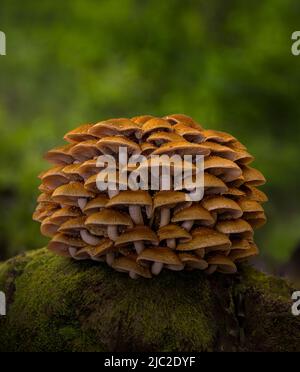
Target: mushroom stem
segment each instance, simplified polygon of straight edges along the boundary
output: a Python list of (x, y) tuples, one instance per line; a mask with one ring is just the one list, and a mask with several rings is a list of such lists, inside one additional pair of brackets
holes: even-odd
[(154, 262), (151, 268), (152, 273), (155, 275), (159, 275), (163, 268), (164, 264), (159, 262)]
[(141, 207), (139, 206), (130, 205), (129, 208), (129, 213), (134, 223), (134, 224), (138, 225), (142, 225), (144, 224), (144, 220), (143, 219)]
[(171, 249), (176, 249), (176, 239), (167, 239), (167, 246)]
[(106, 261), (109, 266), (113, 266), (112, 265), (114, 261), (114, 253), (108, 253), (106, 256)]
[(136, 280), (134, 279), (138, 279), (138, 275), (135, 273), (131, 271), (129, 273), (130, 278)]
[(87, 203), (87, 199), (85, 198), (79, 198), (78, 201), (78, 205), (82, 212), (83, 212), (85, 207)]
[(182, 226), (185, 230), (189, 232), (189, 230), (190, 232), (194, 224), (194, 220), (190, 220), (192, 221), (185, 221), (182, 225)]
[(134, 246), (137, 253), (137, 254), (141, 254), (144, 249), (145, 248), (144, 243), (143, 241), (136, 241), (135, 243), (134, 241)]
[(119, 190), (114, 190), (108, 189), (108, 195), (110, 199), (111, 199), (119, 194)]
[(109, 225), (107, 228), (107, 233), (110, 240), (114, 241), (118, 238), (119, 234), (118, 233), (118, 226), (113, 225)]
[(69, 253), (73, 259), (77, 260), (78, 261), (85, 260), (85, 258), (80, 258), (76, 257), (77, 249), (73, 247), (69, 247)]
[(80, 233), (82, 240), (89, 245), (93, 246), (97, 246), (101, 241), (102, 240), (98, 238), (89, 233), (87, 230), (81, 230)]
[(167, 226), (170, 222), (171, 217), (171, 213), (169, 208), (162, 208), (161, 212), (160, 227), (162, 227)]

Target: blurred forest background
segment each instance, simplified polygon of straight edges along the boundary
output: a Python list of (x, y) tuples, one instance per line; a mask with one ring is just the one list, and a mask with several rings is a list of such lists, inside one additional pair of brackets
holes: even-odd
[(142, 114), (164, 115), (168, 113), (184, 113), (192, 116), (206, 127), (228, 131), (245, 143), (256, 157), (256, 166), (266, 175), (268, 182), (264, 189), (271, 199), (267, 205), (268, 223), (258, 234), (258, 240), (264, 257), (270, 264), (285, 262), (300, 241), (300, 176), (299, 167), (300, 145), (300, 59), (291, 54), (291, 33), (300, 28), (300, 2), (296, 0), (272, 0), (256, 1), (234, 0), (90, 0), (38, 1), (0, 0), (0, 30), (5, 32), (7, 37), (7, 57), (0, 57), (0, 197), (1, 201), (0, 238), (1, 260), (26, 250), (43, 246), (46, 242), (39, 233), (39, 225), (31, 220), (39, 185), (37, 175), (46, 167), (41, 155), (48, 149), (62, 143), (62, 137), (65, 132), (84, 122), (96, 122), (106, 118)]

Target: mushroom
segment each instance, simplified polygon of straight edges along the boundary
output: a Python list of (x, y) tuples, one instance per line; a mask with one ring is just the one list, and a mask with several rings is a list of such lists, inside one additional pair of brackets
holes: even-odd
[(82, 211), (86, 205), (87, 201), (95, 195), (84, 188), (83, 184), (78, 182), (73, 182), (59, 187), (53, 192), (52, 198), (55, 202), (60, 203), (63, 205), (79, 206)]
[(252, 238), (253, 236), (253, 230), (250, 224), (246, 221), (242, 219), (237, 219), (235, 220), (221, 221), (217, 223), (216, 228), (216, 230), (224, 234), (227, 234), (231, 236), (235, 236), (247, 238)]
[(241, 197), (245, 196), (245, 192), (236, 187), (229, 187), (227, 191), (223, 193), (223, 196), (225, 196), (229, 197), (233, 199), (237, 199)]
[(99, 156), (100, 152), (97, 146), (98, 140), (94, 139), (92, 140), (91, 140), (80, 142), (72, 147), (70, 150), (70, 153), (76, 161), (83, 162)]
[(103, 168), (97, 166), (97, 158), (95, 159), (91, 159), (79, 164), (78, 165), (78, 173), (85, 181), (92, 176), (98, 174)]
[(45, 154), (44, 159), (50, 162), (51, 163), (58, 165), (66, 165), (70, 164), (74, 162), (74, 158), (70, 155), (70, 151), (74, 145), (70, 144), (69, 145), (65, 145), (63, 146), (57, 147), (49, 151)]
[(190, 117), (186, 115), (182, 114), (174, 114), (172, 115), (168, 115), (163, 118), (172, 124), (176, 124), (181, 123), (186, 125), (192, 128), (202, 130), (202, 126)]
[(258, 170), (248, 166), (242, 166), (242, 169), (244, 181), (247, 186), (259, 186), (265, 184), (266, 180), (265, 178), (259, 170), (258, 172)]
[(244, 184), (243, 189), (245, 192), (246, 196), (249, 200), (253, 200), (258, 202), (260, 203), (264, 203), (268, 201), (268, 199), (265, 193), (257, 188), (257, 187), (249, 185), (245, 185)]
[(141, 125), (145, 124), (146, 122), (154, 118), (152, 115), (144, 115), (140, 116), (136, 116), (130, 119), (133, 121), (133, 122)]
[(173, 130), (174, 128), (175, 133), (186, 140), (186, 141), (194, 143), (201, 143), (203, 142), (205, 138), (202, 133), (200, 129), (201, 128), (194, 128), (180, 122), (178, 124), (174, 125)]
[(223, 196), (212, 196), (214, 197), (209, 197), (205, 198), (202, 202), (203, 207), (207, 210), (213, 214), (217, 214), (219, 219), (225, 220), (226, 219), (237, 219), (243, 216), (243, 212), (239, 204), (232, 200)]
[(52, 239), (49, 243), (48, 245), (48, 249), (53, 252), (61, 256), (66, 257), (73, 257), (76, 252), (81, 248), (85, 247), (86, 243), (82, 241), (82, 239), (77, 236), (73, 236), (67, 235), (61, 233), (57, 233)]
[(140, 265), (134, 259), (127, 256), (128, 257), (120, 257), (115, 260), (112, 266), (114, 269), (120, 272), (128, 272), (131, 279), (136, 279), (139, 277), (150, 278), (152, 277), (150, 272), (148, 268)]
[(146, 142), (145, 142), (141, 144), (140, 143), (141, 151), (141, 155), (146, 156), (144, 157), (149, 157), (157, 148), (157, 147), (150, 143)]
[(206, 148), (209, 149), (212, 156), (218, 156), (232, 161), (236, 161), (239, 158), (236, 152), (237, 151), (235, 151), (229, 147), (214, 142), (206, 141), (207, 142), (203, 142), (201, 145)]
[(242, 175), (242, 171), (241, 169), (237, 164), (230, 160), (216, 156), (209, 156), (211, 157), (205, 159), (204, 166), (205, 171), (208, 171), (216, 176), (220, 177), (224, 182), (229, 182), (233, 181), (237, 179)]
[(160, 228), (165, 226), (169, 224), (171, 220), (171, 209), (180, 206), (178, 205), (183, 205), (187, 207), (191, 205), (191, 202), (187, 202), (185, 193), (181, 192), (173, 191), (159, 191), (154, 197), (154, 206), (153, 204), (154, 212), (160, 209)]
[(109, 200), (106, 206), (107, 208), (114, 207), (128, 207), (131, 218), (135, 225), (144, 225), (144, 220), (142, 212), (142, 207), (145, 207), (147, 217), (151, 219), (152, 211), (152, 199), (150, 195), (147, 191), (139, 190), (141, 191), (123, 191)]
[(67, 133), (64, 137), (64, 139), (68, 142), (73, 143), (77, 143), (85, 141), (92, 140), (95, 138), (94, 136), (88, 133), (89, 131), (93, 126), (93, 124), (84, 124), (74, 130), (71, 131)]
[(53, 237), (57, 232), (59, 228), (59, 225), (52, 222), (51, 220), (51, 216), (44, 219), (41, 224), (41, 234), (47, 237)]
[(170, 124), (166, 121), (162, 119), (156, 118), (151, 118), (151, 119), (145, 122), (142, 127), (142, 133), (141, 138), (144, 140), (151, 135), (156, 132), (173, 132), (172, 125)]
[(141, 132), (141, 128), (140, 125), (135, 123), (131, 120), (120, 118), (122, 119), (113, 119), (105, 121), (100, 122), (96, 124), (89, 130), (89, 134), (99, 138), (103, 138), (107, 137), (123, 135), (123, 136), (130, 137), (134, 135), (138, 137)]
[(47, 217), (51, 217), (53, 213), (57, 211), (58, 209), (57, 205), (52, 203), (41, 203), (40, 205), (39, 203), (35, 210), (32, 217), (34, 221), (40, 222), (44, 221)]
[(191, 207), (183, 209), (174, 214), (171, 221), (174, 223), (179, 223), (183, 224), (181, 225), (185, 230), (189, 232), (193, 227), (196, 223), (198, 223), (204, 226), (210, 226), (214, 225), (215, 221), (214, 217), (211, 215), (209, 211), (208, 211), (199, 204), (195, 204), (191, 206)]
[(65, 207), (60, 209), (56, 211), (51, 215), (50, 219), (52, 223), (59, 225), (63, 224), (63, 223), (72, 218), (79, 217), (83, 214), (82, 213), (79, 207), (71, 206), (67, 206)]
[(82, 180), (82, 178), (79, 172), (80, 164), (74, 164), (76, 163), (65, 166), (62, 170), (62, 172), (68, 179), (68, 180), (76, 182), (81, 182)]
[(230, 251), (231, 243), (227, 235), (218, 232), (213, 229), (205, 227), (199, 227), (192, 231), (192, 240), (184, 242), (182, 242), (177, 246), (176, 251), (195, 251), (196, 254), (202, 258), (204, 257), (204, 252), (209, 253), (213, 251)]
[(248, 242), (249, 246), (250, 247), (246, 249), (242, 249), (241, 246), (234, 250), (232, 250), (229, 256), (230, 259), (234, 262), (239, 262), (247, 260), (256, 256), (260, 253), (259, 252), (257, 245), (253, 242)]
[(103, 262), (105, 261), (111, 267), (114, 261), (116, 249), (115, 250), (114, 243), (109, 239), (105, 238), (101, 240), (97, 246), (91, 246), (87, 247), (87, 251), (93, 261)]
[(196, 255), (189, 253), (179, 253), (178, 255), (180, 260), (181, 260), (187, 270), (192, 270), (196, 269), (201, 270), (206, 270), (208, 267), (208, 263), (203, 259)]
[[(114, 137), (106, 137), (102, 138), (98, 141), (97, 146), (100, 151), (103, 155), (112, 155), (116, 157), (119, 153), (120, 148), (126, 148), (128, 156), (133, 155), (137, 155), (141, 153), (141, 149), (139, 145), (133, 141), (121, 136), (118, 136)], [(126, 159), (121, 159), (119, 160), (126, 163)]]
[(226, 144), (228, 145), (237, 141), (236, 138), (229, 134), (221, 131), (212, 130), (208, 129), (209, 130), (203, 130), (202, 133), (204, 135), (205, 139), (205, 141), (210, 141), (222, 144)]
[(129, 244), (133, 244), (138, 255), (139, 254), (145, 249), (145, 243), (151, 244), (152, 246), (154, 245), (158, 245), (158, 239), (156, 235), (149, 227), (145, 226), (135, 226), (134, 228), (130, 229), (129, 229), (120, 235), (115, 241), (115, 246), (117, 247), (126, 246)]
[(171, 156), (176, 155), (176, 154), (181, 156), (188, 155), (194, 156), (196, 155), (200, 155), (207, 156), (210, 154), (210, 150), (204, 147), (200, 144), (196, 144), (185, 141), (177, 141), (175, 142), (171, 142), (164, 144), (158, 148), (158, 149), (153, 152), (153, 155), (166, 155)]
[(205, 172), (204, 175), (204, 187), (205, 195), (223, 194), (227, 192), (228, 191), (228, 187), (226, 185), (222, 180), (215, 176), (209, 173)]
[(109, 201), (107, 195), (103, 194), (99, 194), (98, 196), (88, 202), (84, 208), (83, 211), (86, 215), (90, 215), (94, 213), (99, 212), (104, 209)]
[(154, 132), (147, 138), (147, 142), (148, 142), (158, 147), (164, 144), (171, 142), (182, 142), (182, 137), (179, 135), (175, 133), (171, 132)]
[(119, 236), (119, 229), (122, 227), (133, 227), (133, 223), (129, 215), (125, 213), (121, 212), (111, 209), (105, 209), (97, 213), (88, 216), (85, 223), (87, 227), (92, 226), (102, 227), (106, 228), (107, 234), (111, 241), (116, 241)]
[(228, 257), (227, 257), (220, 255), (213, 255), (215, 256), (208, 257), (207, 260), (209, 267), (207, 271), (208, 274), (211, 274), (217, 270), (218, 271), (224, 274), (233, 274), (237, 272), (237, 268), (233, 261)]
[(167, 247), (171, 248), (172, 249), (176, 249), (177, 243), (176, 239), (183, 239), (187, 240), (187, 241), (192, 239), (192, 236), (183, 228), (177, 225), (173, 224), (168, 225), (160, 228), (158, 232), (159, 242), (160, 243), (161, 243), (166, 240)]
[(69, 183), (70, 179), (68, 177), (63, 171), (64, 166), (60, 166), (52, 168), (48, 171), (42, 173), (39, 177), (42, 181), (42, 182), (48, 191), (48, 193), (51, 192), (60, 186)]
[(176, 254), (172, 250), (168, 248), (152, 247), (153, 248), (148, 248), (144, 250), (137, 258), (137, 262), (144, 266), (149, 263), (151, 264), (151, 271), (153, 275), (158, 275), (162, 271), (163, 267), (165, 267), (171, 270), (178, 271), (183, 270), (184, 266)]

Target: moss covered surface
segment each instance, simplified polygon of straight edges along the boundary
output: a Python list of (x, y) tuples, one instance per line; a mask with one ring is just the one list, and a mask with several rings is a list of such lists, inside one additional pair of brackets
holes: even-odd
[(16, 258), (0, 265), (0, 290), (4, 290), (7, 295), (8, 309), (8, 316), (0, 318), (0, 351), (232, 351), (241, 350), (300, 351), (300, 319), (291, 315), (291, 299), (292, 287), (282, 280), (268, 277), (248, 267), (243, 267), (239, 275), (232, 277), (217, 275), (208, 278), (200, 272), (186, 273), (165, 272), (153, 280), (142, 279), (135, 281), (102, 265), (85, 262), (77, 262), (57, 257), (43, 249)]

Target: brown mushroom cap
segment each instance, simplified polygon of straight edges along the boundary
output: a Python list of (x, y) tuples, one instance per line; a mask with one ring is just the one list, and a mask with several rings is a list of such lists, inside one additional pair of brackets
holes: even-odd
[(223, 158), (228, 159), (232, 161), (236, 161), (239, 158), (237, 154), (234, 150), (227, 146), (222, 145), (218, 143), (207, 141), (200, 144), (204, 147), (205, 147), (210, 150), (212, 156), (218, 156)]
[(254, 157), (245, 150), (235, 150), (236, 157), (235, 161), (240, 164), (244, 164), (244, 165), (252, 163), (255, 160)]
[(169, 122), (173, 124), (182, 123), (196, 129), (202, 129), (201, 125), (194, 120), (190, 117), (186, 115), (182, 114), (172, 114), (174, 115), (169, 115), (164, 117), (164, 119), (169, 121)]
[(262, 206), (256, 201), (250, 200), (247, 198), (242, 198), (238, 200), (238, 203), (241, 209), (244, 213), (253, 213), (264, 212), (264, 210)]
[(213, 225), (215, 221), (213, 217), (208, 210), (207, 210), (200, 205), (199, 204), (195, 204), (191, 206), (191, 207), (180, 210), (174, 214), (171, 221), (174, 223), (189, 221), (200, 221), (203, 225), (208, 226)]
[(74, 162), (74, 158), (70, 155), (70, 151), (73, 146), (74, 145), (67, 145), (61, 146), (50, 150), (45, 154), (44, 159), (50, 162), (51, 163), (58, 165), (66, 165), (70, 164)]
[(208, 251), (215, 250), (220, 250), (225, 251), (230, 249), (231, 243), (227, 235), (214, 230), (210, 228), (202, 227), (195, 229), (192, 233), (192, 240), (187, 242), (183, 242), (179, 244), (176, 249), (179, 251), (191, 251), (201, 249), (210, 250)]
[(233, 142), (237, 141), (236, 138), (229, 134), (221, 131), (211, 130), (203, 130), (202, 134), (205, 136), (206, 141), (211, 141), (223, 144), (224, 143), (228, 144)]
[(258, 170), (248, 166), (243, 166), (242, 168), (244, 181), (247, 186), (259, 186), (265, 184), (266, 180), (265, 178), (259, 170), (258, 172)]
[(172, 126), (172, 125), (165, 120), (158, 118), (151, 118), (151, 119), (145, 122), (142, 127), (142, 138), (144, 138), (150, 135), (155, 132), (160, 132), (164, 131), (171, 132), (173, 131)]
[(81, 238), (80, 238), (76, 236), (71, 236), (60, 233), (57, 233), (52, 239), (49, 243), (48, 245), (48, 249), (53, 252), (54, 252), (59, 255), (65, 257), (70, 257), (69, 248), (71, 247), (78, 248), (78, 249), (82, 248), (86, 245)]
[(209, 257), (207, 260), (208, 264), (214, 266), (216, 265), (219, 272), (226, 274), (233, 274), (237, 272), (237, 268), (233, 261), (228, 257), (220, 255), (216, 255)]
[(160, 228), (158, 232), (159, 242), (170, 239), (182, 239), (191, 240), (192, 236), (183, 228), (177, 225), (173, 224), (168, 225)]
[(217, 223), (216, 228), (216, 230), (224, 234), (242, 234), (248, 236), (253, 236), (253, 230), (250, 224), (246, 221), (242, 219), (237, 219), (235, 220), (221, 221)]
[(200, 129), (201, 128), (195, 128), (187, 125), (180, 122), (173, 127), (174, 131), (181, 137), (181, 141), (183, 137), (186, 141), (196, 143), (202, 143), (205, 139)]
[(175, 133), (171, 132), (154, 132), (147, 138), (147, 142), (157, 146), (171, 142), (182, 142), (182, 137), (179, 135)]
[(187, 203), (185, 193), (178, 191), (161, 191), (157, 193), (156, 193), (154, 197), (154, 204), (153, 206), (154, 210), (164, 207), (172, 208), (182, 203)]
[(104, 256), (109, 253), (116, 251), (116, 250), (114, 247), (114, 242), (109, 239), (105, 238), (101, 240), (101, 242), (96, 246), (89, 246), (88, 245), (87, 250), (92, 259), (100, 258), (100, 257)]
[(241, 169), (237, 164), (230, 160), (216, 156), (209, 156), (211, 157), (205, 159), (204, 166), (205, 171), (208, 171), (213, 174), (219, 177), (224, 181), (226, 182), (230, 182), (235, 180), (239, 178), (242, 174), (242, 170)]
[(86, 217), (84, 216), (80, 216), (82, 217), (76, 217), (68, 220), (61, 225), (58, 230), (60, 233), (69, 234), (75, 234), (86, 228), (85, 223)]
[(229, 187), (227, 191), (222, 194), (225, 196), (227, 196), (235, 199), (238, 198), (245, 196), (245, 192), (241, 190), (236, 187)]
[(126, 213), (117, 211), (112, 209), (105, 209), (97, 213), (95, 213), (87, 217), (85, 224), (87, 226), (91, 225), (102, 226), (112, 225), (119, 226), (133, 227), (133, 224), (131, 218)]
[(209, 173), (205, 172), (204, 175), (204, 181), (205, 195), (218, 194), (222, 194), (229, 190), (228, 189), (228, 188), (224, 182), (219, 178)]
[(151, 243), (153, 245), (158, 244), (158, 239), (155, 233), (147, 226), (134, 226), (136, 227), (127, 230), (118, 237), (115, 242), (115, 246), (120, 246), (127, 245), (127, 244), (140, 241), (147, 242)]
[(153, 155), (167, 155), (171, 156), (177, 154), (181, 156), (188, 155), (194, 156), (195, 155), (200, 155), (207, 156), (210, 154), (210, 150), (204, 147), (200, 144), (196, 144), (185, 141), (180, 141), (182, 142), (177, 141), (179, 142), (171, 142), (164, 144), (158, 148), (158, 149), (153, 152)]
[(156, 146), (150, 143), (146, 142), (145, 142), (140, 145), (142, 152), (141, 150), (141, 155), (145, 156), (146, 157), (150, 156), (157, 148)]
[(178, 255), (180, 260), (184, 263), (187, 268), (191, 269), (195, 269), (206, 270), (208, 267), (208, 262), (198, 256), (190, 253), (179, 253)]
[(233, 239), (232, 241), (231, 252), (235, 250), (248, 250), (252, 247), (251, 246), (248, 240), (244, 239)]
[(152, 208), (152, 199), (150, 195), (147, 191), (140, 190), (136, 191), (131, 191), (127, 190), (129, 191), (121, 191), (120, 193), (109, 200), (106, 206), (107, 208), (112, 207), (126, 206), (130, 205), (143, 206), (147, 206), (151, 208)]
[(254, 186), (248, 185), (244, 185), (243, 188), (244, 191), (245, 189), (246, 196), (248, 199), (256, 201), (260, 203), (264, 203), (268, 201), (268, 198), (264, 192), (258, 189)]
[(146, 278), (150, 278), (152, 277), (150, 272), (148, 268), (140, 265), (134, 260), (129, 257), (122, 257), (116, 258), (111, 266), (118, 271), (132, 273), (138, 276), (140, 276)]
[(77, 182), (82, 181), (82, 178), (79, 172), (80, 164), (71, 164), (64, 167), (63, 167), (62, 171), (65, 176), (71, 181), (75, 181)]
[(51, 221), (51, 217), (48, 217), (44, 219), (41, 224), (41, 234), (47, 237), (51, 237), (55, 236), (59, 228), (59, 225), (55, 224), (52, 222)]
[(138, 124), (144, 124), (148, 121), (154, 118), (152, 115), (144, 115), (140, 116), (136, 116), (130, 119), (134, 122)]
[(264, 212), (253, 212), (247, 213), (248, 212), (244, 213), (243, 218), (251, 225), (253, 229), (257, 229), (265, 225), (265, 224), (267, 220), (266, 216)]
[(108, 136), (124, 135), (125, 136), (137, 135), (137, 134), (141, 133), (141, 128), (138, 124), (131, 120), (122, 118), (120, 119), (113, 119), (105, 121), (100, 122), (96, 124), (89, 130), (89, 134), (90, 134), (96, 137), (101, 138)]
[(54, 190), (58, 187), (62, 185), (66, 184), (70, 181), (69, 180), (68, 176), (63, 172), (64, 166), (58, 166), (53, 168), (52, 168), (46, 172), (42, 172), (44, 173), (40, 175), (40, 177), (43, 183), (48, 190), (52, 192)]
[(60, 209), (56, 211), (52, 214), (50, 218), (52, 223), (60, 225), (62, 224), (69, 219), (81, 216), (82, 214), (80, 208), (73, 206), (67, 206), (65, 207)]
[(75, 160), (78, 161), (83, 162), (100, 155), (100, 152), (97, 146), (98, 141), (94, 139), (95, 140), (91, 140), (80, 142), (72, 147), (70, 150), (70, 153)]
[(154, 247), (150, 248), (146, 248), (139, 256), (138, 255), (137, 262), (146, 262), (144, 261), (156, 262), (168, 265), (175, 265), (182, 266), (182, 264), (175, 252), (168, 248)]
[(83, 198), (90, 198), (94, 196), (94, 194), (84, 188), (83, 184), (78, 182), (73, 182), (59, 187), (53, 192), (52, 199), (56, 202), (60, 203), (64, 205), (73, 205), (77, 206), (78, 204), (78, 199)]
[(121, 147), (123, 147), (127, 148), (128, 154), (139, 154), (141, 153), (141, 149), (139, 145), (133, 141), (128, 139), (128, 138), (120, 136), (113, 136), (111, 137), (106, 137), (102, 138), (98, 141), (97, 146), (101, 153), (105, 155), (114, 155), (118, 154)]
[(106, 194), (98, 194), (97, 197), (89, 201), (83, 209), (84, 213), (89, 214), (98, 212), (101, 208), (105, 208), (107, 204), (109, 201), (109, 199)]
[(85, 124), (67, 133), (64, 137), (65, 140), (71, 143), (76, 143), (80, 142), (94, 139), (94, 136), (90, 135), (88, 132), (93, 126), (93, 124)]
[(258, 248), (255, 243), (251, 242), (249, 242), (250, 248), (248, 249), (238, 249), (234, 250), (230, 253), (229, 257), (232, 261), (237, 262), (243, 261), (256, 256), (260, 253), (259, 252)]
[(235, 219), (240, 218), (243, 214), (243, 212), (239, 204), (232, 200), (228, 198), (221, 196), (216, 196), (212, 197), (209, 197), (204, 199), (202, 202), (203, 207), (212, 213), (223, 214), (225, 214), (227, 218), (231, 219)]

